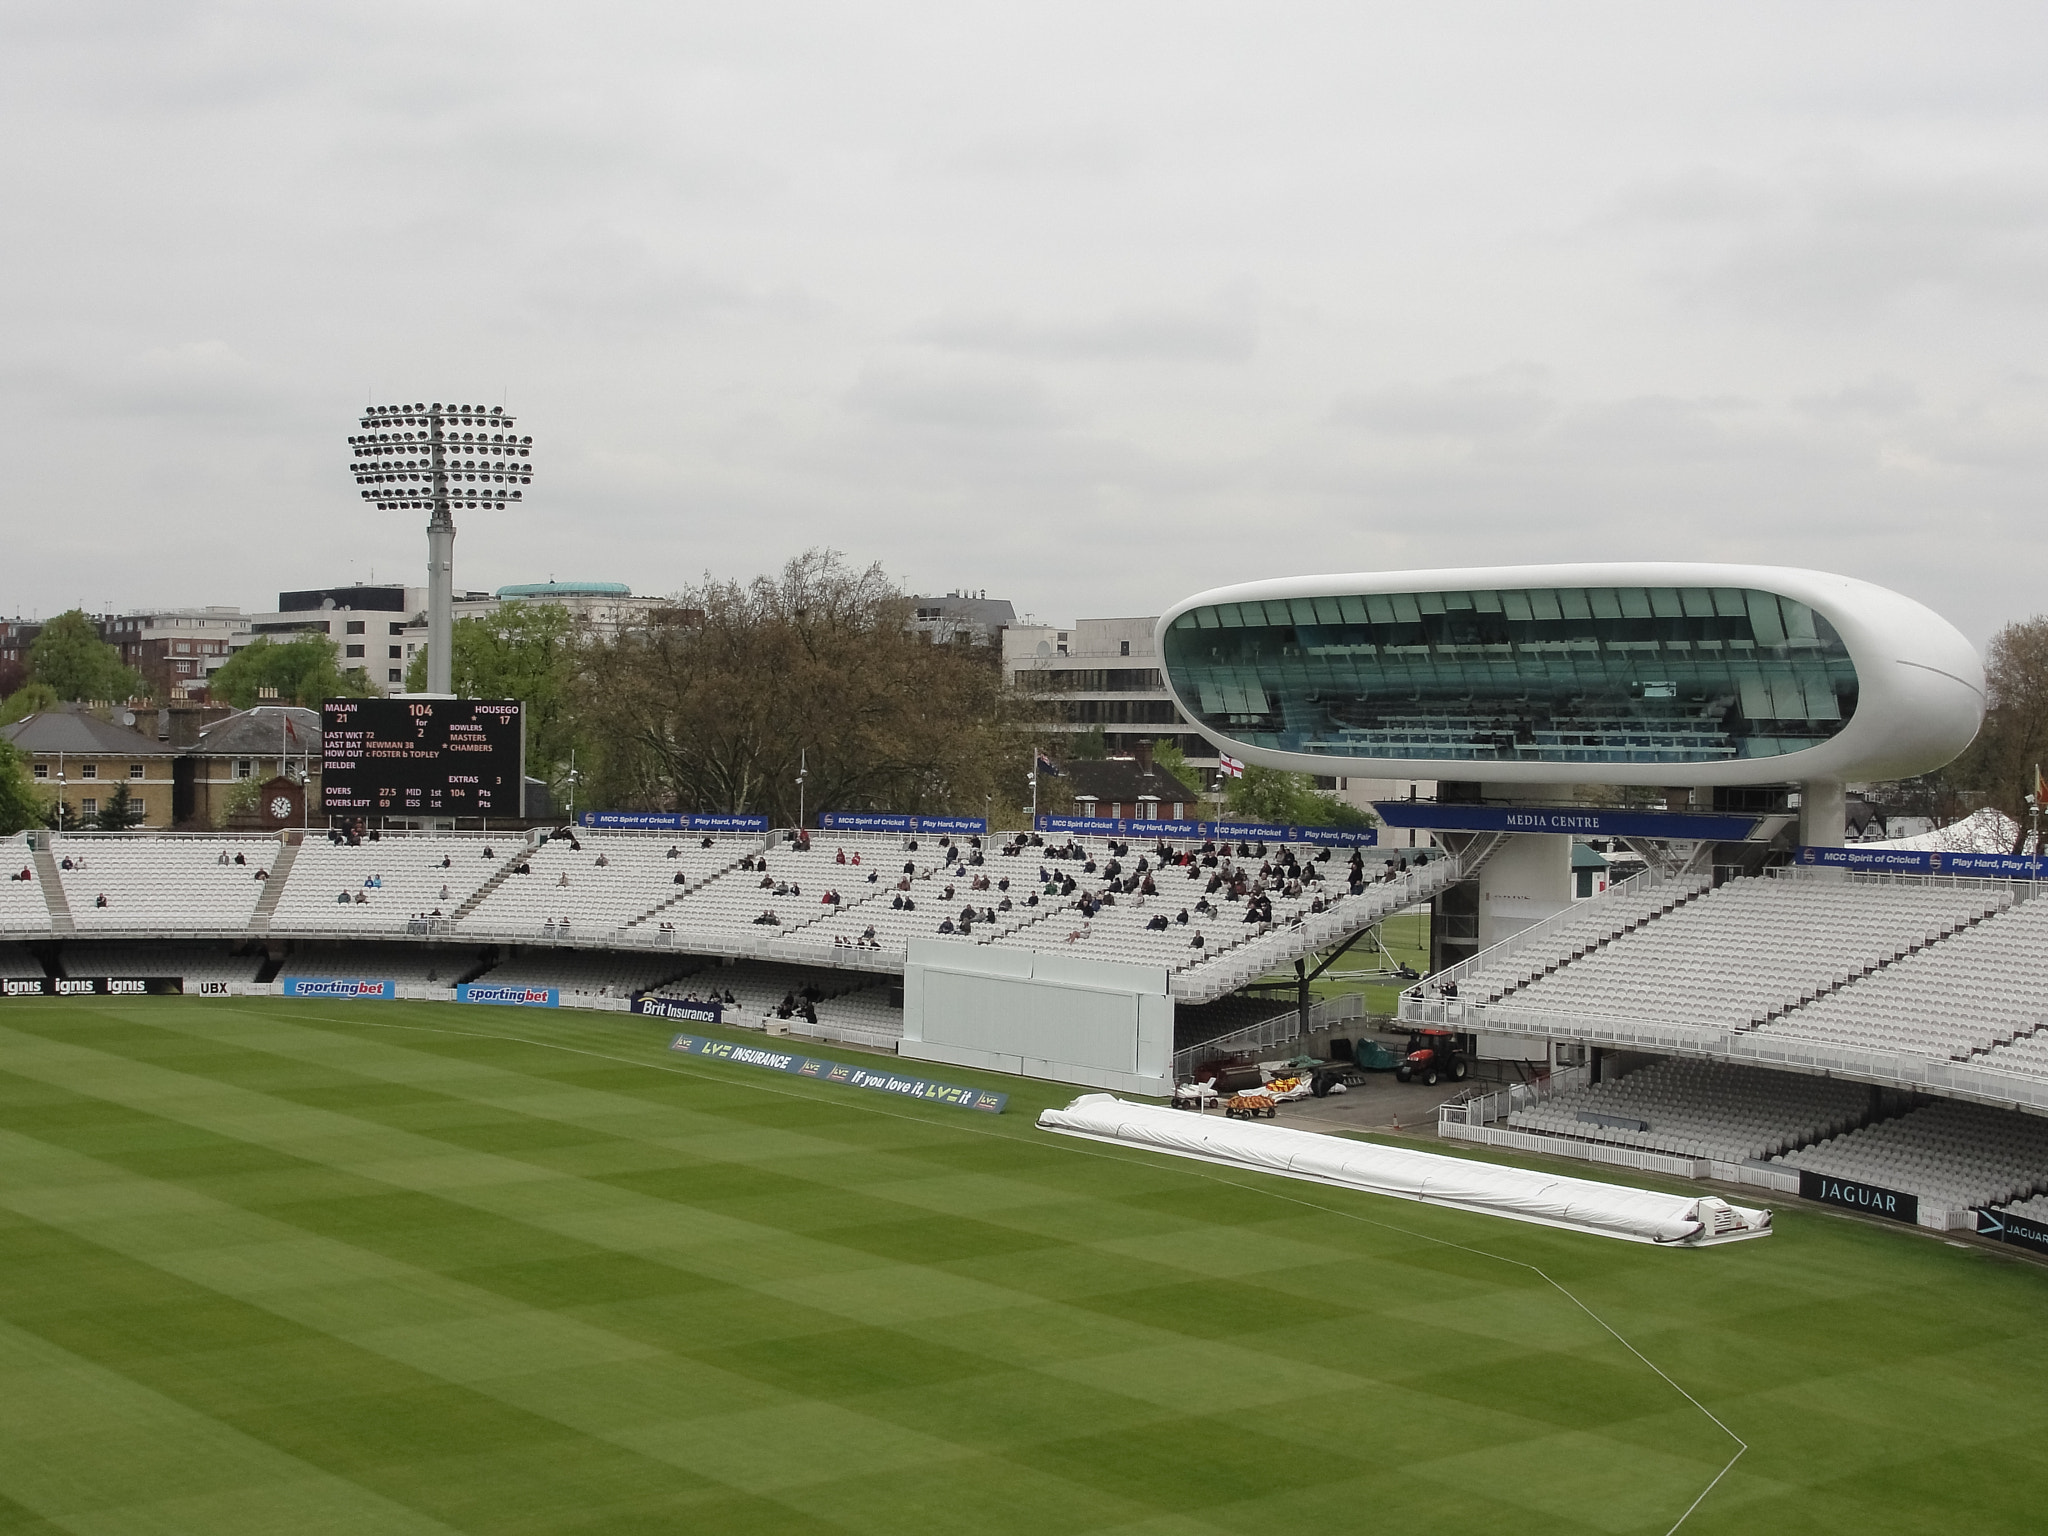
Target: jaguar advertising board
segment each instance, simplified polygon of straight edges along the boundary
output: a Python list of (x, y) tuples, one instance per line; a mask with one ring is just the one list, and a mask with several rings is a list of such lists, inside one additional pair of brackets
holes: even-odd
[(470, 983), (457, 985), (456, 1002), (508, 1006), (554, 1008), (559, 1006), (559, 992), (557, 988), (528, 986), (513, 984)]
[(1800, 1169), (1800, 1195), (1805, 1198), (1911, 1224), (1918, 1223), (1918, 1196), (1864, 1183)]
[(718, 1023), (722, 1022), (722, 1003), (715, 1000), (682, 999), (663, 996), (644, 995), (634, 998), (631, 1012), (668, 1021)]
[(0, 997), (87, 997), (162, 995), (179, 995), (184, 991), (183, 977), (154, 976), (150, 977), (118, 977), (10, 978), (0, 979)]
[(289, 976), (280, 979), (284, 997), (393, 1000), (397, 995), (396, 980), (335, 977), (305, 977)]
[(1975, 1212), (1977, 1233), (2010, 1245), (2020, 1246), (2048, 1256), (2048, 1225), (2034, 1219), (2002, 1211), (1980, 1209)]
[(1007, 1102), (1006, 1094), (938, 1082), (889, 1071), (880, 1071), (779, 1049), (679, 1034), (671, 1044), (674, 1051), (766, 1069), (927, 1102), (988, 1113), (1001, 1113)]

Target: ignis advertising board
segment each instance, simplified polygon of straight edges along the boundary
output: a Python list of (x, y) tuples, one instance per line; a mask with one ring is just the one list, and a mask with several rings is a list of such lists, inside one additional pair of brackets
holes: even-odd
[(0, 997), (13, 998), (38, 997), (89, 997), (167, 995), (178, 995), (184, 991), (183, 978), (156, 976), (152, 977), (114, 977), (10, 978), (0, 979)]

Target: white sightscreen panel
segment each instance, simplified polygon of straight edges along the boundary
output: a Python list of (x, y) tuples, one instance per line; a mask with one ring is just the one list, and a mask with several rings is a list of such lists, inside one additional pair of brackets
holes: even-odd
[(1042, 983), (965, 975), (928, 969), (924, 972), (922, 1037), (927, 1044), (1042, 1059), (1107, 1072), (1135, 1073), (1137, 1061), (1138, 1003), (1134, 995), (1051, 987)]

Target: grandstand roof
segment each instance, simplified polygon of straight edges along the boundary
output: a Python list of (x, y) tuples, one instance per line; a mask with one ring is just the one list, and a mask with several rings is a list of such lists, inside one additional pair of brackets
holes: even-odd
[(65, 704), (51, 710), (39, 712), (0, 729), (0, 736), (20, 751), (33, 755), (64, 753), (84, 755), (174, 756), (177, 749), (118, 720), (105, 720), (78, 704)]

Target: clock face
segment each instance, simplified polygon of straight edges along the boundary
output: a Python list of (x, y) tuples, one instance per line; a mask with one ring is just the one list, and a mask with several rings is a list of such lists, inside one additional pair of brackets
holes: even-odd
[(292, 801), (287, 797), (281, 794), (274, 797), (270, 803), (269, 810), (273, 819), (282, 820), (288, 819), (292, 813), (293, 807)]

